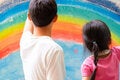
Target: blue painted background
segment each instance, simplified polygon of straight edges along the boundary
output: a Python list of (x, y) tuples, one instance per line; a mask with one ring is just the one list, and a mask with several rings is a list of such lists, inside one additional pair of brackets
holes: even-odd
[[(120, 24), (120, 9), (119, 7), (114, 4), (116, 3), (111, 2), (108, 0), (87, 0), (87, 2), (83, 0), (56, 0), (58, 5), (62, 5), (73, 6), (82, 9), (88, 9), (93, 13), (89, 13), (91, 14), (94, 13), (101, 14), (108, 19), (110, 19), (110, 21), (114, 21), (115, 24), (118, 25)], [(66, 80), (81, 80), (81, 78), (80, 67), (83, 61), (88, 55), (88, 54), (84, 52), (84, 49), (82, 44), (79, 44), (75, 42), (69, 42), (58, 40), (55, 41), (62, 46), (65, 53), (65, 58), (66, 72), (67, 70), (66, 76)], [(24, 77), (22, 67), (22, 63), (20, 57), (20, 51), (17, 51), (12, 53), (6, 57), (0, 60), (0, 80), (24, 80)], [(20, 1), (18, 0), (14, 0), (16, 1), (15, 3), (11, 3), (0, 6), (0, 11), (3, 11), (0, 14), (0, 22), (4, 21), (5, 20), (9, 17), (13, 16), (23, 11), (27, 11), (29, 2), (27, 2), (19, 3), (23, 0)], [(117, 30), (120, 30), (120, 27), (116, 28), (115, 27), (111, 27), (112, 30), (113, 28), (113, 32), (119, 36), (120, 36), (120, 35)], [(69, 15), (75, 15), (75, 12), (69, 12)], [(92, 18), (88, 18), (88, 20), (94, 19), (94, 17), (91, 17)], [(14, 5), (10, 6), (11, 4), (16, 4)], [(63, 12), (62, 14), (68, 14)], [(88, 14), (87, 18), (88, 17), (90, 17)], [(6, 10), (3, 10), (4, 9)]]

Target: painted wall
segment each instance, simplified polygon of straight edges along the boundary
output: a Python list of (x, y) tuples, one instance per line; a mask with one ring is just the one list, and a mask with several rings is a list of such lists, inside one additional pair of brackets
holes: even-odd
[[(59, 44), (62, 46), (65, 53), (65, 62), (67, 73), (67, 75), (66, 80), (81, 80), (80, 67), (83, 61), (88, 55), (87, 53), (84, 53), (84, 49), (82, 43), (82, 26), (87, 22), (94, 19), (99, 19), (104, 21), (105, 22), (106, 22), (110, 29), (112, 34), (112, 45), (110, 46), (120, 45), (120, 10), (119, 6), (117, 6), (119, 1), (105, 0), (60, 0), (56, 0), (58, 5), (58, 13), (59, 17), (53, 28), (52, 34), (52, 38)], [(25, 0), (14, 0), (12, 0), (17, 2), (11, 3), (13, 2), (6, 3), (0, 6), (0, 80), (24, 80), (24, 77), (22, 69), (22, 65), (20, 57), (19, 44), (20, 38), (23, 30), (24, 22), (25, 22), (28, 8), (29, 2), (26, 1)], [(21, 4), (21, 1), (24, 1), (26, 2), (22, 2)]]

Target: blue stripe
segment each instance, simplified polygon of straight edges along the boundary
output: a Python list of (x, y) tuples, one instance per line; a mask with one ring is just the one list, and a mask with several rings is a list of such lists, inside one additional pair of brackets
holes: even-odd
[(63, 0), (57, 0), (57, 3), (60, 4), (73, 5), (83, 7), (87, 9), (90, 9), (91, 10), (99, 13), (111, 18), (119, 22), (120, 22), (120, 15), (115, 13), (111, 11), (106, 8), (99, 6), (101, 5), (96, 5), (92, 3), (80, 1), (71, 1), (67, 0), (61, 1)]
[[(117, 14), (110, 11), (109, 10), (98, 5), (94, 5), (93, 3), (84, 2), (80, 1), (76, 1), (70, 0), (72, 1), (66, 0), (57, 0), (57, 3), (60, 4), (72, 5), (77, 6), (83, 7), (87, 9), (89, 9), (104, 15), (113, 19), (119, 22), (120, 22), (120, 15)], [(0, 15), (0, 22), (8, 18), (9, 17), (14, 15), (17, 14), (17, 13), (28, 9), (29, 3), (30, 2), (26, 2), (21, 4), (20, 4), (13, 7), (7, 10), (1, 14)]]
[(27, 10), (29, 5), (29, 2), (24, 2), (26, 3), (22, 3), (11, 8), (5, 11), (1, 14), (0, 15), (0, 22), (1, 22), (9, 17), (10, 17), (20, 12)]
[(119, 14), (120, 14), (120, 8), (114, 3), (108, 0), (86, 0), (91, 2), (97, 4), (99, 4), (100, 5), (108, 8)]

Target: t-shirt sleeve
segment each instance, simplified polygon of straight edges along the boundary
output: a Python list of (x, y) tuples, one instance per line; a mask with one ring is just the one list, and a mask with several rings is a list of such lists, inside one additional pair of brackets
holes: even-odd
[(120, 46), (116, 46), (118, 47), (113, 47), (113, 50), (114, 52), (117, 56), (120, 62)]
[(20, 47), (24, 47), (28, 42), (30, 39), (32, 35), (32, 33), (28, 31), (27, 31), (23, 33), (21, 38), (20, 41)]
[(49, 55), (47, 58), (47, 63), (46, 61), (47, 65), (47, 71), (46, 72), (47, 80), (65, 80), (65, 72), (66, 74), (65, 68), (64, 59), (64, 55), (62, 50), (54, 49), (53, 51), (52, 49), (52, 53), (51, 51), (52, 55)]
[(93, 60), (89, 59), (91, 58), (89, 57), (86, 59), (85, 60), (81, 66), (81, 71), (82, 77), (90, 77), (92, 74), (94, 68), (93, 64)]

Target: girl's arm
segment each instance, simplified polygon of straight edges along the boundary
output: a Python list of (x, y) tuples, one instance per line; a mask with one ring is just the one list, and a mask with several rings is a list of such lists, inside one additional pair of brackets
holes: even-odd
[(82, 77), (82, 80), (90, 80), (90, 77)]

